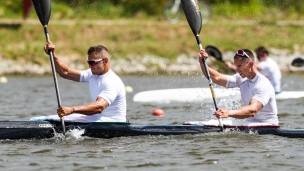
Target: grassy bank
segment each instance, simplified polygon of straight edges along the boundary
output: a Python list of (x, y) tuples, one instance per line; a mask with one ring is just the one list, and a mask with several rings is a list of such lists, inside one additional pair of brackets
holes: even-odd
[[(108, 1), (52, 0), (52, 13), (49, 25), (50, 38), (57, 46), (56, 53), (68, 61), (78, 61), (83, 63), (89, 45), (103, 44), (109, 48), (114, 59), (123, 58), (132, 55), (147, 55), (161, 57), (173, 60), (181, 54), (197, 54), (198, 50), (194, 37), (185, 19), (174, 26), (164, 20), (162, 10), (164, 5), (169, 0), (154, 0), (140, 1), (132, 0), (128, 1), (122, 0)], [(212, 20), (202, 27), (201, 36), (203, 47), (210, 44), (217, 46), (223, 52), (243, 48), (254, 50), (257, 46), (261, 45), (278, 49), (287, 49), (291, 53), (298, 51), (303, 53), (304, 47), (301, 20), (303, 20), (303, 9), (300, 0), (283, 1), (279, 0), (268, 1), (258, 0), (206, 0), (212, 9)], [(27, 21), (20, 21), (22, 12), (21, 4), (13, 1), (2, 1), (0, 9), (0, 57), (26, 62), (31, 61), (39, 65), (50, 61), (42, 49), (45, 43), (45, 36), (41, 25), (34, 10), (29, 14)], [(281, 20), (289, 21), (282, 25)]]
[[(154, 19), (146, 20), (128, 20), (100, 20), (96, 21), (72, 20), (51, 20), (49, 24), (49, 29), (50, 37), (57, 47), (56, 51), (58, 55), (68, 59), (84, 62), (87, 50), (90, 45), (102, 44), (108, 47), (112, 54), (113, 58), (123, 58), (130, 54), (139, 55), (152, 55), (167, 58), (172, 60), (181, 54), (196, 54), (198, 50), (195, 39), (186, 21), (185, 20), (175, 25), (168, 24), (166, 21)], [(254, 50), (257, 46), (262, 45), (279, 49), (288, 49), (291, 54), (295, 50), (304, 52), (304, 39), (302, 26), (293, 24), (279, 25), (275, 23), (254, 21), (242, 21), (222, 20), (220, 21), (212, 21), (205, 25), (204, 24), (200, 35), (204, 46), (211, 44), (217, 46), (223, 52), (240, 48), (248, 48)], [(44, 54), (43, 49), (45, 42), (45, 38), (42, 26), (38, 20), (29, 20), (20, 24), (11, 24), (7, 21), (1, 24), (0, 31), (0, 54), (2, 58), (27, 61), (32, 61), (39, 64), (49, 61), (48, 56)], [(300, 48), (294, 49), (295, 45)]]

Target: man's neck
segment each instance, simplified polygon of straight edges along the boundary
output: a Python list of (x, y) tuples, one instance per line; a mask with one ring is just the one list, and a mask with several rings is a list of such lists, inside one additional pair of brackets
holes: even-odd
[(266, 56), (262, 57), (258, 60), (261, 61), (259, 62), (266, 61), (268, 57)]
[(252, 67), (249, 75), (247, 78), (250, 80), (251, 80), (257, 75), (258, 71), (256, 67)]

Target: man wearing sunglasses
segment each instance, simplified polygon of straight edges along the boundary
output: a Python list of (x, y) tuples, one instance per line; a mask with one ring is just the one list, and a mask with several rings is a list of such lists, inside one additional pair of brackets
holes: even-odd
[[(282, 75), (279, 67), (275, 61), (269, 57), (269, 53), (267, 49), (265, 47), (261, 46), (255, 50), (259, 63), (256, 66), (259, 72), (265, 76), (267, 78), (268, 78), (274, 88), (275, 94), (279, 94), (281, 91), (281, 77)], [(235, 71), (236, 69), (236, 68), (231, 62), (227, 61), (226, 60), (225, 64), (227, 67)]]
[[(217, 118), (226, 118), (230, 117), (240, 119), (247, 119), (248, 122), (259, 123), (263, 123), (274, 125), (278, 125), (279, 123), (277, 115), (277, 107), (275, 97), (275, 93), (273, 88), (269, 80), (258, 71), (254, 64), (254, 55), (250, 50), (246, 49), (239, 49), (234, 56), (234, 63), (236, 67), (236, 74), (232, 75), (228, 75), (220, 73), (212, 68), (209, 68), (210, 77), (214, 83), (228, 88), (232, 88), (239, 87), (241, 94), (241, 98), (244, 104), (245, 105), (235, 110), (229, 110), (221, 109), (217, 110), (214, 114)], [(201, 68), (205, 76), (207, 77), (204, 64), (202, 58), (208, 58), (208, 55), (204, 49), (199, 54), (199, 60)]]
[(70, 120), (88, 122), (126, 122), (126, 106), (125, 87), (121, 79), (111, 70), (110, 65), (110, 55), (106, 47), (101, 45), (93, 46), (88, 49), (87, 55), (87, 62), (90, 69), (82, 70), (82, 71), (71, 68), (59, 60), (55, 52), (55, 46), (52, 42), (48, 42), (44, 48), (45, 52), (47, 55), (49, 50), (53, 51), (53, 54), (56, 71), (60, 76), (66, 79), (78, 82), (88, 82), (89, 84), (90, 93), (92, 102), (84, 105), (74, 106), (62, 106), (57, 109), (58, 116), (49, 116), (48, 118), (59, 118), (65, 117), (65, 121)]

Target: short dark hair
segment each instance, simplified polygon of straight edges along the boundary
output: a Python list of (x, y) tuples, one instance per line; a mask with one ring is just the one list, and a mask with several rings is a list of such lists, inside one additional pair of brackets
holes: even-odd
[[(253, 62), (254, 60), (254, 54), (248, 49), (240, 49), (242, 50), (250, 57)], [(235, 54), (234, 58), (236, 58), (240, 57), (244, 59), (249, 59), (245, 56), (242, 56)]]
[(255, 49), (255, 50), (257, 57), (258, 58), (264, 54), (265, 54), (269, 55), (269, 51), (263, 46), (259, 46), (259, 47)]
[(96, 45), (98, 46), (91, 46), (88, 50), (87, 54), (89, 55), (93, 53), (99, 53), (104, 50), (107, 50), (105, 51), (109, 52), (107, 48), (105, 46), (101, 45)]

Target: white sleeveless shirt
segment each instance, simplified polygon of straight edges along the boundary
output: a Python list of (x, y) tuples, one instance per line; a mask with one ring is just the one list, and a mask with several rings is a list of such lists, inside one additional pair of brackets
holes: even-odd
[(257, 73), (255, 77), (251, 80), (250, 80), (246, 78), (242, 78), (238, 73), (231, 76), (227, 76), (227, 82), (226, 87), (229, 88), (239, 87), (240, 89), (241, 94), (241, 98), (244, 104), (245, 105), (249, 105), (250, 100), (253, 98), (257, 100), (262, 103), (263, 107), (263, 108), (258, 111), (254, 117), (251, 117), (246, 120), (249, 122), (254, 122), (267, 123), (277, 125), (279, 124), (277, 113), (277, 106), (275, 97), (275, 93), (273, 87), (267, 78), (259, 73)]

